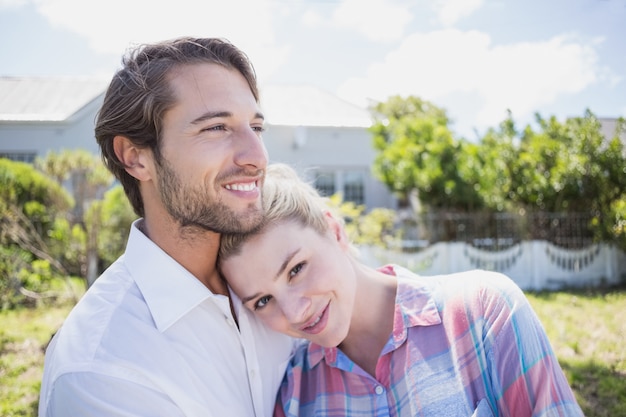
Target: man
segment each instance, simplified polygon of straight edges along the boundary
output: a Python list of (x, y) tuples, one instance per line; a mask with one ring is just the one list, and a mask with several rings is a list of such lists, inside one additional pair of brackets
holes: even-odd
[(132, 224), (125, 254), (106, 270), (78, 303), (52, 341), (47, 351), (39, 407), (39, 417), (72, 416), (271, 416), (275, 397), (293, 347), (291, 339), (267, 329), (241, 306), (240, 300), (232, 296), (215, 268), (220, 233), (246, 232), (258, 225), (262, 216), (260, 194), (268, 155), (261, 139), (264, 122), (253, 68), (244, 54), (229, 42), (218, 39), (182, 38), (137, 48), (122, 60), (123, 67), (113, 77), (96, 122), (96, 135), (105, 164), (117, 176), (140, 219)]

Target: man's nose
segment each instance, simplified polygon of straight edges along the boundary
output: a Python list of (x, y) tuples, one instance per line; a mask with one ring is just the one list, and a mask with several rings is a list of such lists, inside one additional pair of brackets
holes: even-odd
[(240, 130), (236, 145), (235, 163), (240, 166), (252, 166), (258, 169), (265, 169), (268, 162), (268, 153), (260, 134), (251, 127), (245, 127)]

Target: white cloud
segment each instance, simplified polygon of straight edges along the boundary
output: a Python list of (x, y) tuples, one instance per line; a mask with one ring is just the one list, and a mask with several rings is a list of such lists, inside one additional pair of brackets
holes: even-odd
[(412, 15), (408, 7), (402, 6), (389, 0), (371, 0), (367, 1), (359, 0), (344, 0), (335, 11), (333, 15), (333, 23), (337, 26), (354, 30), (369, 39), (375, 41), (385, 42), (399, 39), (403, 34), (406, 27), (412, 19)]
[(316, 27), (320, 26), (324, 24), (324, 18), (317, 12), (313, 10), (306, 10), (302, 17), (302, 21), (306, 26), (311, 27)]
[(461, 19), (468, 16), (480, 8), (484, 4), (484, 0), (437, 0), (434, 6), (434, 8), (438, 16), (440, 23), (447, 27), (451, 26)]
[(29, 3), (29, 0), (0, 0), (0, 10), (16, 8), (20, 7)]
[(504, 117), (506, 109), (511, 109), (516, 119), (529, 117), (543, 105), (554, 102), (561, 96), (576, 93), (599, 81), (608, 70), (598, 67), (596, 50), (591, 45), (577, 42), (572, 38), (561, 36), (542, 42), (527, 42), (493, 46), (490, 37), (486, 34), (474, 31), (443, 30), (429, 33), (416, 33), (406, 38), (397, 50), (387, 55), (384, 61), (371, 66), (365, 77), (352, 79), (343, 84), (338, 91), (339, 95), (355, 103), (364, 104), (370, 99), (385, 100), (391, 95), (416, 95), (447, 109), (454, 119), (456, 109), (443, 105), (452, 94), (465, 94), (476, 98), (473, 123), (480, 126), (496, 126)]
[(175, 2), (157, 2), (150, 0), (111, 0), (105, 1), (63, 0), (36, 0), (37, 8), (52, 24), (66, 29), (85, 37), (96, 52), (103, 53), (122, 54), (133, 44), (155, 41), (186, 35), (195, 36), (211, 36), (227, 38), (250, 55), (260, 76), (271, 73), (285, 60), (288, 51), (286, 47), (278, 47), (275, 43), (272, 19), (277, 3), (251, 0), (219, 1), (176, 0)]

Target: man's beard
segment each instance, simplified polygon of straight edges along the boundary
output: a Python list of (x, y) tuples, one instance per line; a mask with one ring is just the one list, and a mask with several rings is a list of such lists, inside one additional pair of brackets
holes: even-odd
[(184, 228), (196, 228), (217, 233), (244, 233), (252, 230), (259, 225), (262, 219), (262, 210), (260, 206), (260, 200), (256, 203), (250, 203), (246, 211), (238, 213), (220, 200), (218, 196), (216, 200), (208, 192), (208, 187), (185, 185), (166, 159), (162, 158), (157, 163), (160, 169), (158, 176), (158, 185), (162, 201), (169, 214)]

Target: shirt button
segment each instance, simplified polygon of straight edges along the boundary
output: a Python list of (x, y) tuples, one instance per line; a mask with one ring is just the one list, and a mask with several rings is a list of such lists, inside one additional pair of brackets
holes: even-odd
[(379, 385), (375, 387), (375, 392), (378, 396), (379, 395), (383, 394), (384, 390), (385, 389), (381, 386)]

